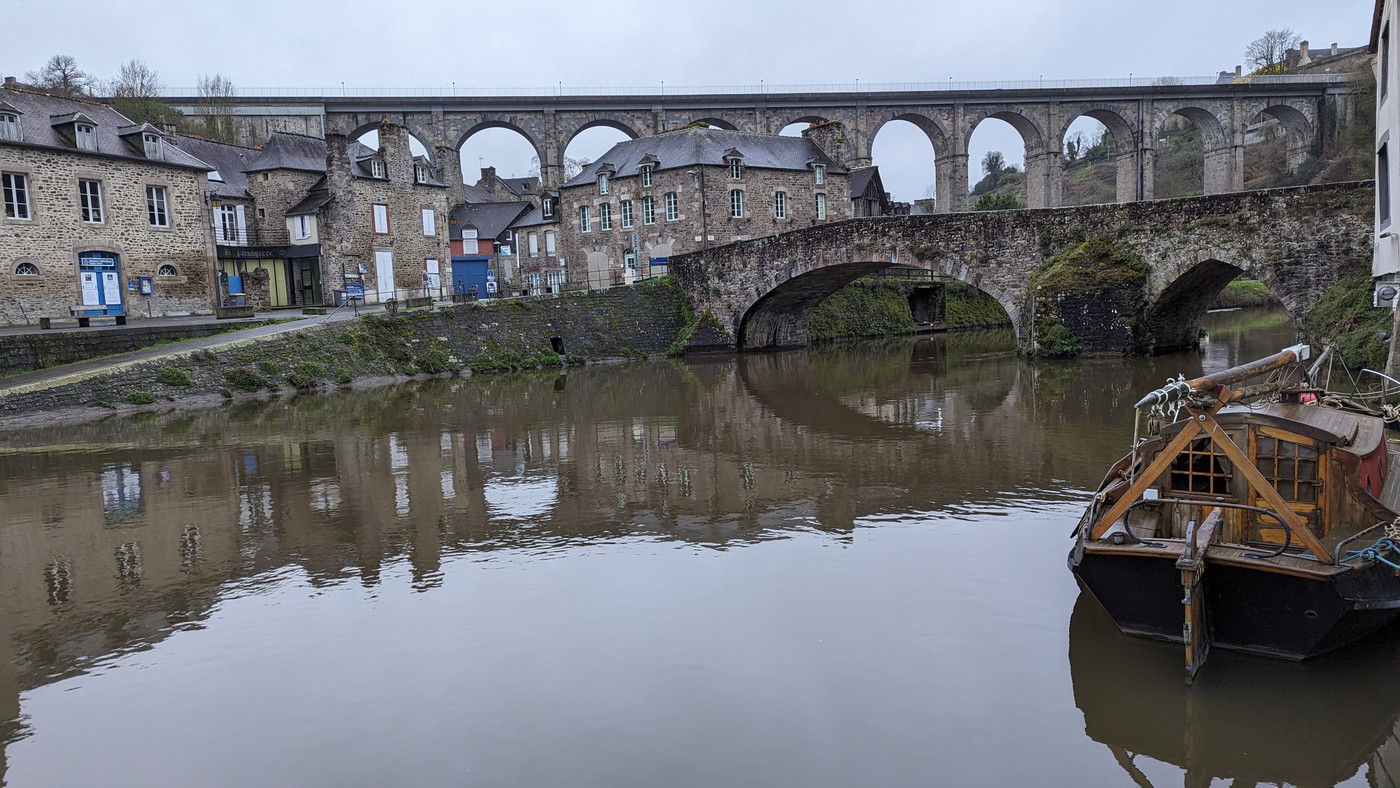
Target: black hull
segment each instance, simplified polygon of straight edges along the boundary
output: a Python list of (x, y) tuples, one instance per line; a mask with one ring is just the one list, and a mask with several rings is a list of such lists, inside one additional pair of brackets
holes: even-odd
[[(1251, 568), (1208, 563), (1203, 579), (1212, 647), (1287, 659), (1301, 660), (1341, 648), (1378, 630), (1400, 615), (1400, 581), (1395, 571), (1379, 563), (1324, 578), (1310, 578)], [(1100, 603), (1123, 632), (1182, 643), (1183, 599), (1180, 570), (1175, 567), (1175, 556), (1143, 556), (1086, 552), (1072, 568), (1082, 587)]]

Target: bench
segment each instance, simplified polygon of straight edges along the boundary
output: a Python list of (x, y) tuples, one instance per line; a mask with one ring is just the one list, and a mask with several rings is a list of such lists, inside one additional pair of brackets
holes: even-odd
[(90, 327), (90, 320), (95, 317), (103, 318), (110, 317), (114, 319), (114, 325), (126, 325), (126, 315), (119, 313), (110, 313), (105, 306), (92, 306), (74, 305), (69, 307), (69, 317), (62, 317), (40, 316), (39, 321), (40, 328), (45, 330), (53, 328), (53, 320), (76, 320), (79, 327), (85, 328)]

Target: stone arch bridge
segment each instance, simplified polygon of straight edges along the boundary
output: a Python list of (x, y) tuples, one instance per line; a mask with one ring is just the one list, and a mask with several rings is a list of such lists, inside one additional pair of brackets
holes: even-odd
[[(538, 153), (546, 188), (562, 184), (566, 146), (581, 132), (601, 125), (636, 139), (695, 122), (748, 132), (776, 134), (792, 123), (838, 121), (843, 127), (841, 162), (850, 167), (870, 166), (874, 139), (884, 125), (903, 120), (919, 128), (933, 145), (938, 211), (954, 212), (968, 209), (968, 145), (978, 125), (990, 119), (1004, 120), (1018, 131), (1025, 145), (1028, 207), (1060, 206), (1063, 194), (1063, 148), (1070, 125), (1083, 115), (1104, 123), (1116, 152), (1117, 203), (1154, 199), (1153, 168), (1156, 140), (1169, 117), (1180, 116), (1201, 131), (1206, 195), (1243, 189), (1245, 136), (1251, 124), (1265, 117), (1275, 119), (1284, 131), (1289, 168), (1301, 163), (1315, 139), (1326, 148), (1334, 138), (1338, 119), (1350, 113), (1347, 76), (1329, 73), (1238, 78), (1223, 72), (1220, 77), (1159, 84), (1114, 80), (1068, 84), (1034, 82), (980, 89), (813, 91), (610, 95), (307, 97), (277, 96), (237, 98), (231, 107), (242, 144), (259, 144), (276, 130), (322, 137), (332, 129), (356, 138), (386, 118), (402, 125), (429, 151), (458, 152), (469, 137), (488, 128), (506, 128), (520, 134)], [(198, 97), (171, 97), (167, 100), (193, 118), (201, 116)]]
[[(861, 277), (891, 268), (923, 269), (973, 285), (992, 296), (1006, 309), (1021, 345), (1029, 340), (1028, 280), (1053, 252), (1078, 238), (1107, 237), (1132, 250), (1151, 266), (1139, 313), (1146, 318), (1145, 345), (1159, 352), (1193, 343), (1207, 307), (1225, 285), (1242, 272), (1265, 283), (1297, 322), (1349, 266), (1370, 266), (1374, 187), (1370, 181), (1225, 194), (1141, 203), (1068, 208), (854, 219), (716, 247), (671, 258), (670, 270), (697, 310), (709, 310), (730, 333), (739, 351), (806, 345), (809, 319), (819, 303), (836, 290)], [(1077, 319), (1080, 326), (1110, 326), (1120, 319), (1121, 305), (1089, 305)], [(1122, 352), (1109, 331), (1085, 349)]]

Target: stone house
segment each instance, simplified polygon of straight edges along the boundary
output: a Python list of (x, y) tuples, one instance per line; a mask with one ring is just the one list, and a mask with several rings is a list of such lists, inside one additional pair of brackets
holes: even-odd
[(453, 208), (450, 219), (452, 275), (452, 292), (466, 294), (474, 291), (479, 298), (519, 293), (521, 251), (513, 225), (537, 209), (529, 202), (507, 201), (500, 202), (465, 203)]
[(800, 137), (757, 134), (694, 126), (619, 143), (560, 188), (560, 256), (571, 282), (599, 289), (662, 273), (672, 255), (850, 217), (851, 200), (848, 171), (817, 144), (824, 138), (810, 129)]
[(105, 105), (8, 87), (0, 89), (0, 179), (5, 210), (0, 217), (0, 324), (22, 324), (44, 317), (67, 317), (74, 306), (90, 313), (172, 315), (212, 312), (214, 305), (214, 246), (210, 230), (208, 164), (178, 147), (164, 132), (148, 124), (137, 124)]
[(852, 169), (849, 176), (851, 199), (851, 215), (855, 218), (884, 216), (894, 214), (894, 207), (889, 195), (884, 189), (877, 166)]
[(407, 127), (384, 120), (378, 127), (379, 151), (375, 151), (334, 130), (326, 137), (326, 201), (315, 208), (319, 226), (323, 288), (361, 293), (370, 302), (450, 294), (443, 281), (450, 256), (448, 214), (452, 199), (449, 184), (453, 178), (460, 182), (460, 165), (453, 166), (450, 160), (457, 154), (445, 145), (437, 148), (437, 163), (411, 153)]
[(490, 194), (490, 200), (502, 202), (525, 202), (537, 200), (541, 193), (541, 181), (539, 177), (503, 178), (498, 176), (494, 167), (482, 167), (481, 178), (474, 187)]
[(541, 195), (539, 205), (515, 221), (511, 227), (519, 247), (519, 292), (523, 295), (537, 295), (562, 292), (568, 282), (564, 258), (560, 256), (558, 243), (560, 219), (558, 192), (545, 191)]
[(1400, 41), (1400, 4), (1395, 0), (1376, 0), (1370, 42), (1376, 78), (1375, 169), (1375, 211), (1372, 274), (1377, 281), (1375, 304), (1394, 308), (1400, 304), (1400, 237), (1396, 234), (1395, 212), (1400, 205), (1400, 155), (1390, 147), (1392, 143), (1400, 143), (1400, 99), (1395, 95), (1400, 78), (1400, 65), (1393, 50), (1396, 41)]

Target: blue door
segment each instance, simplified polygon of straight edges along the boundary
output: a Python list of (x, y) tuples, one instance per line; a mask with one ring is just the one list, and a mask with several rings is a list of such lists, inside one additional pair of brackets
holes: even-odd
[(469, 294), (474, 292), (479, 300), (488, 297), (487, 290), (489, 263), (490, 258), (482, 256), (452, 258), (452, 293), (457, 294)]
[(107, 252), (84, 252), (79, 254), (80, 300), (89, 315), (119, 315), (124, 314), (122, 299), (122, 284), (120, 276), (118, 255)]

